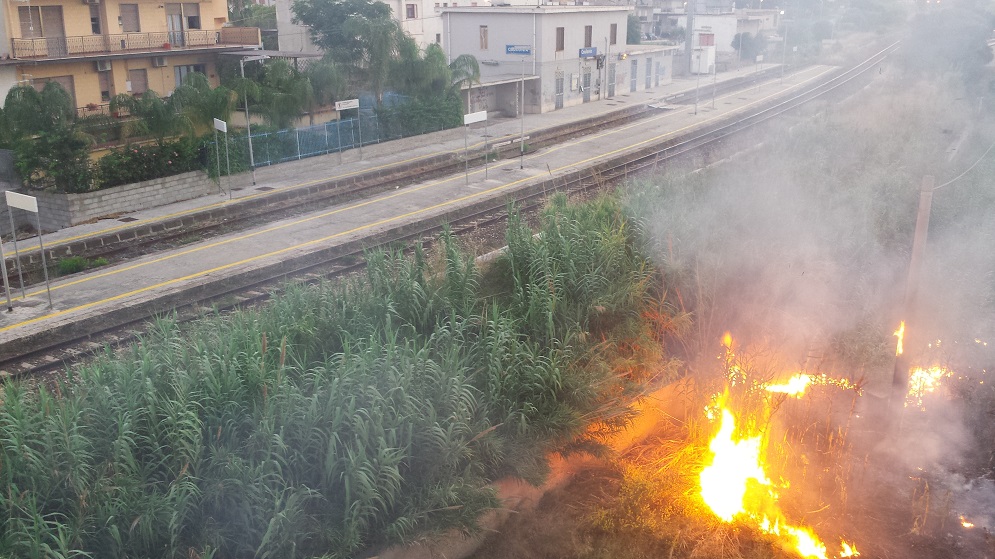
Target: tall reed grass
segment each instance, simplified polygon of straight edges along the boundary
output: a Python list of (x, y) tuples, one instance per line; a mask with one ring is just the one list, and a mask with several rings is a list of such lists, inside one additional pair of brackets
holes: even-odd
[(240, 558), (347, 557), (446, 528), (473, 529), (479, 513), (497, 504), (487, 482), (507, 473), (541, 481), (547, 452), (597, 444), (599, 436), (623, 424), (641, 383), (665, 370), (654, 325), (643, 316), (655, 275), (634, 241), (640, 228), (625, 220), (617, 200), (606, 198), (578, 207), (558, 198), (543, 218), (538, 238), (517, 217), (510, 223), (508, 255), (485, 276), (448, 232), (438, 253), (371, 252), (365, 278), (313, 286), (291, 285), (269, 305), (181, 324), (166, 318), (157, 320), (137, 344), (119, 355), (109, 352), (48, 388), (31, 390), (8, 381), (0, 408), (0, 556), (35, 558), (88, 557), (111, 558)]

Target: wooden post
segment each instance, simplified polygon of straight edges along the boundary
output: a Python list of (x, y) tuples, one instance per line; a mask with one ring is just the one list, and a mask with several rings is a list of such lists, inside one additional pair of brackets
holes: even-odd
[[(923, 176), (915, 231), (908, 273), (902, 312), (905, 320), (905, 332), (908, 332), (910, 323), (914, 324), (913, 313), (915, 301), (917, 294), (923, 254), (926, 245), (934, 183), (934, 176)], [(905, 351), (896, 355), (893, 377), (892, 404), (897, 410), (901, 410), (908, 388), (909, 362)]]

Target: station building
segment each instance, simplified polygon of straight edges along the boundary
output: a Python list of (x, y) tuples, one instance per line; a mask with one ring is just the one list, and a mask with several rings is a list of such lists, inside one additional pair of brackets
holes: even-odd
[(475, 56), (481, 67), (481, 84), (463, 89), (469, 113), (484, 110), (515, 116), (524, 113), (542, 113), (601, 99), (611, 99), (626, 93), (651, 89), (671, 82), (673, 72), (673, 56), (678, 47), (654, 45), (628, 45), (626, 41), (627, 21), (631, 8), (624, 6), (587, 6), (542, 5), (538, 6), (490, 6), (442, 8), (443, 47), (451, 61), (463, 53)]

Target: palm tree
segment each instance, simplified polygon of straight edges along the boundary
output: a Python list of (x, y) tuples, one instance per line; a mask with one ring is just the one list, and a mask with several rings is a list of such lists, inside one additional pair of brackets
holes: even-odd
[(451, 74), (444, 51), (436, 44), (429, 45), (424, 52), (420, 51), (414, 40), (405, 34), (399, 41), (397, 55), (392, 64), (391, 73), (391, 85), (401, 92), (415, 97), (424, 98), (444, 96), (451, 82)]
[(480, 68), (477, 59), (472, 55), (466, 54), (462, 54), (452, 61), (449, 66), (452, 78), (451, 85), (453, 91), (458, 94), (465, 83), (470, 88), (467, 97), (467, 113), (471, 112), (470, 106), (472, 87), (474, 83), (480, 84)]
[(285, 60), (277, 59), (266, 64), (258, 91), (258, 109), (268, 123), (278, 128), (290, 128), (293, 123), (313, 102), (314, 92), (310, 81), (307, 76), (290, 66)]
[(211, 129), (215, 118), (228, 122), (234, 110), (238, 96), (236, 92), (224, 86), (212, 88), (206, 76), (200, 73), (193, 73), (186, 76), (183, 84), (175, 90), (172, 97), (176, 105), (191, 122), (196, 131), (202, 132)]
[(382, 105), (384, 93), (390, 81), (390, 72), (393, 61), (401, 48), (405, 35), (397, 22), (391, 18), (382, 18), (372, 19), (360, 15), (349, 18), (343, 25), (343, 29), (351, 35), (363, 38), (362, 55), (355, 65), (373, 94), (378, 105)]
[(75, 111), (71, 97), (58, 82), (49, 81), (40, 92), (27, 85), (16, 86), (10, 89), (5, 99), (5, 121), (10, 140), (70, 125), (75, 121)]
[(310, 118), (310, 124), (314, 125), (314, 113), (319, 107), (331, 105), (338, 100), (344, 99), (346, 95), (346, 79), (335, 64), (330, 60), (324, 59), (308, 68), (306, 76), (310, 81), (313, 93), (308, 111)]
[(132, 124), (133, 130), (139, 134), (152, 136), (158, 145), (162, 146), (166, 137), (181, 134), (188, 131), (192, 131), (190, 120), (180, 112), (176, 98), (161, 98), (152, 90), (147, 90), (140, 97), (127, 94), (119, 94), (111, 99), (110, 107), (112, 112), (124, 108), (134, 117), (138, 117)]

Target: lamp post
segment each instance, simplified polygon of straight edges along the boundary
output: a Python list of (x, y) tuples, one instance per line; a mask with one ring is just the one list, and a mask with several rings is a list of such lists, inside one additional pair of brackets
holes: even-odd
[(701, 48), (696, 46), (695, 50), (696, 54), (695, 71), (696, 77), (695, 100), (695, 107), (694, 114), (697, 115), (698, 113), (699, 90), (700, 78), (700, 62)]
[[(782, 22), (784, 26), (784, 30), (782, 34), (782, 60), (780, 80), (780, 84), (784, 85), (783, 84), (785, 68), (786, 58), (787, 32), (787, 21), (782, 18)], [(782, 10), (780, 12), (781, 17), (786, 13)]]
[(262, 55), (240, 57), (240, 74), (243, 81), (243, 95), (245, 107), (245, 113), (248, 145), (250, 160), (250, 170), (252, 178), (252, 184), (256, 186), (254, 158), (251, 135), (251, 131), (247, 92), (247, 86), (244, 82), (245, 77), (244, 72), (244, 62), (267, 60), (270, 56)]
[(525, 83), (524, 79), (525, 75), (525, 71), (526, 57), (523, 55), (522, 62), (521, 91), (521, 109), (522, 113), (521, 118), (520, 158), (520, 169), (524, 169), (524, 152), (525, 130)]

